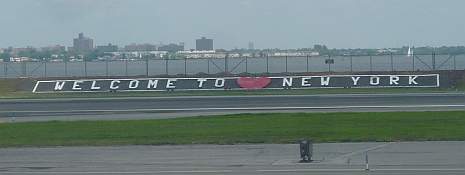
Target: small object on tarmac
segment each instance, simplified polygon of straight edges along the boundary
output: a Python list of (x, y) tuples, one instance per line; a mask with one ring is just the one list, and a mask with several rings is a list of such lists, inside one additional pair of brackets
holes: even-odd
[(365, 171), (370, 171), (369, 164), (368, 156), (368, 152), (366, 152), (365, 155), (365, 162), (366, 164)]
[(298, 162), (303, 163), (307, 163), (312, 162), (313, 147), (313, 143), (309, 140), (301, 140), (299, 141), (300, 149), (300, 154), (301, 160)]

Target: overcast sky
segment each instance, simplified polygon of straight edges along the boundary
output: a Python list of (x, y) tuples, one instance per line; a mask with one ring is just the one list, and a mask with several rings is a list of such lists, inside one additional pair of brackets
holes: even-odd
[(186, 42), (186, 49), (195, 47), (194, 40), (202, 36), (214, 39), (215, 48), (246, 48), (249, 41), (254, 41), (256, 48), (297, 48), (310, 47), (316, 44), (325, 44), (331, 48), (370, 48), (399, 47), (407, 45), (424, 46), (465, 45), (465, 1), (461, 0), (0, 0), (0, 47), (44, 46), (57, 44), (71, 46), (72, 40), (80, 31), (93, 38), (96, 45), (112, 43), (122, 46), (132, 43), (171, 43)]

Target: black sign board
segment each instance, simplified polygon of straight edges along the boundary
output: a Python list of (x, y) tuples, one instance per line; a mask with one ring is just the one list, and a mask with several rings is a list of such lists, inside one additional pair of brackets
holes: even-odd
[(91, 79), (69, 80), (56, 80), (38, 81), (32, 91), (35, 93), (72, 92), (97, 92), (120, 91), (156, 91), (179, 90), (214, 90), (235, 89), (239, 90), (244, 89), (296, 89), (321, 88), (376, 87), (439, 87), (439, 74), (428, 74), (426, 75), (338, 75), (316, 76), (299, 76), (277, 77), (234, 77), (212, 78), (146, 78), (124, 79)]

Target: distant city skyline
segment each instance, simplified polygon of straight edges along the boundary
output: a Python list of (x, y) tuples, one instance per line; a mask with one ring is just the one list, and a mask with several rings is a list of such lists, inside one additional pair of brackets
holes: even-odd
[(271, 48), (307, 48), (317, 44), (323, 44), (331, 48), (387, 48), (411, 45), (420, 46), (465, 45), (465, 23), (461, 22), (465, 15), (462, 10), (465, 0), (408, 0), (294, 0), (290, 1), (278, 0), (240, 0), (236, 1), (222, 0), (100, 0), (3, 0), (0, 15), (1, 26), (0, 31), (0, 48), (29, 46), (38, 47), (57, 45), (72, 46), (74, 37), (81, 32), (94, 40), (95, 45), (106, 45), (110, 43), (121, 46), (133, 43), (185, 43), (185, 49), (195, 49), (195, 40), (203, 36), (214, 39), (216, 48), (232, 49), (237, 48), (248, 48), (248, 43), (252, 41), (256, 49)]

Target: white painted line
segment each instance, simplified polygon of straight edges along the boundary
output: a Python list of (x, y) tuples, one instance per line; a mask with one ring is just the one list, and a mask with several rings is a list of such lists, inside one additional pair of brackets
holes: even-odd
[(465, 107), (465, 104), (450, 104), (446, 105), (402, 105), (372, 106), (321, 106), (299, 107), (240, 107), (234, 108), (230, 107), (218, 108), (172, 108), (150, 109), (114, 109), (80, 110), (54, 110), (40, 111), (36, 110), (32, 111), (25, 110), (17, 111), (2, 111), (0, 112), (21, 113), (74, 113), (97, 112), (150, 112), (181, 111), (204, 111), (227, 110), (283, 110), (316, 109), (341, 109), (364, 108), (422, 108), (447, 107)]
[(32, 91), (34, 93), (36, 93), (37, 88), (39, 84), (41, 81), (37, 81)]
[(376, 146), (360, 150), (355, 151), (345, 154), (342, 155), (334, 158), (328, 161), (329, 162), (333, 162), (350, 157), (356, 155), (375, 150), (385, 147), (391, 144), (395, 143), (397, 142), (390, 142), (382, 144)]

